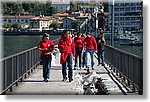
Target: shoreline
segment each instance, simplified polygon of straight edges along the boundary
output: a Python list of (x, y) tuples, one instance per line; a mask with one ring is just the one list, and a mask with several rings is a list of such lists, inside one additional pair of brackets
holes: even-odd
[(2, 32), (2, 35), (5, 35), (3, 36), (8, 35), (16, 35), (14, 36), (19, 35), (32, 35), (30, 36), (35, 35), (44, 35), (42, 34), (47, 33), (51, 35), (61, 35), (61, 33), (57, 33), (47, 32)]

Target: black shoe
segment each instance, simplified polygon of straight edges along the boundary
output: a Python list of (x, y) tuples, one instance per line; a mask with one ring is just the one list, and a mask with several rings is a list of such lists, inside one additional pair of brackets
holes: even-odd
[(87, 70), (87, 74), (91, 73), (90, 72), (89, 67)]
[(94, 70), (93, 66), (92, 69), (93, 70)]
[(76, 68), (73, 69), (76, 70)]
[(96, 65), (99, 66), (100, 66), (100, 64)]
[(42, 81), (47, 82), (48, 82), (48, 79), (45, 79)]
[(66, 78), (61, 81), (66, 81), (68, 79)]
[(105, 67), (105, 64), (103, 64), (101, 65)]
[(69, 82), (73, 81), (73, 79), (69, 79)]

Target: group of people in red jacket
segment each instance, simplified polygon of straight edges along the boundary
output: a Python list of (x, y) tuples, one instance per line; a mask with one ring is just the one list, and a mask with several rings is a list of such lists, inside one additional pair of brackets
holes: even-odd
[[(82, 33), (78, 32), (76, 37), (74, 39), (72, 36), (70, 31), (64, 31), (63, 35), (62, 36), (59, 40), (58, 44), (58, 48), (61, 54), (60, 62), (62, 65), (62, 74), (63, 80), (61, 81), (65, 81), (68, 79), (70, 83), (73, 79), (72, 77), (73, 75), (73, 60), (75, 60), (74, 69), (75, 70), (77, 69), (77, 65), (80, 69), (83, 68), (85, 66), (84, 70), (88, 70), (87, 71), (88, 74), (90, 72), (90, 68), (89, 70), (90, 66), (93, 71), (94, 69), (94, 53), (97, 53), (98, 57), (98, 65), (102, 64), (104, 67), (104, 47), (105, 43), (106, 43), (104, 38), (103, 33), (100, 33), (100, 37), (96, 39), (94, 38), (90, 32), (88, 32), (86, 33), (86, 37), (85, 39), (82, 35)], [(44, 34), (43, 37), (43, 39), (38, 45), (39, 50), (42, 52), (41, 55), (43, 63), (43, 77), (45, 82), (48, 82), (49, 78), (50, 69), (51, 65), (51, 51), (52, 51), (54, 47), (54, 43), (53, 42), (49, 40), (49, 36), (48, 34)], [(90, 65), (87, 61), (89, 60), (88, 53), (89, 53), (91, 58), (91, 62)], [(102, 61), (100, 63), (100, 59), (101, 57)], [(68, 74), (67, 73), (67, 67), (68, 69)], [(78, 58), (79, 60), (79, 65), (78, 62)], [(67, 78), (67, 74), (68, 76)]]

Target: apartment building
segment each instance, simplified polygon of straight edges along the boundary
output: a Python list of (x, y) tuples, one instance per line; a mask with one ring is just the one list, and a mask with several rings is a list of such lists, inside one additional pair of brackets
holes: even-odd
[[(125, 1), (121, 1), (119, 2), (118, 0), (114, 0), (114, 30), (115, 32), (119, 32), (120, 30), (132, 32), (138, 33), (136, 32), (143, 32), (143, 4), (142, 0), (138, 0), (132, 1), (129, 0)], [(113, 3), (109, 2), (109, 8), (108, 6), (109, 15), (109, 19), (108, 23), (109, 27), (109, 31), (111, 31), (112, 19), (112, 4)]]

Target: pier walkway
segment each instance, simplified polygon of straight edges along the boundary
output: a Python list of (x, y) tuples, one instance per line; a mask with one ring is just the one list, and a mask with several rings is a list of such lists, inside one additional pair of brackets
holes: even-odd
[[(55, 61), (52, 61), (52, 67), (50, 73), (50, 78), (49, 82), (43, 82), (42, 71), (43, 71), (42, 66), (43, 65), (40, 65), (36, 68), (35, 69), (32, 73), (22, 80), (22, 82), (19, 82), (18, 85), (13, 87), (12, 91), (8, 91), (7, 90), (6, 95), (28, 95), (32, 94), (36, 95), (40, 94), (41, 95), (78, 95), (82, 94), (79, 89), (78, 90), (76, 84), (75, 80), (71, 81), (73, 82), (65, 81), (67, 82), (62, 82), (62, 79), (61, 66), (59, 63), (59, 56), (57, 56)], [(109, 94), (111, 95), (115, 95), (117, 94), (122, 95), (127, 93), (127, 91), (122, 84), (117, 81), (115, 77), (113, 77), (111, 73), (110, 73), (108, 69), (110, 69), (106, 65), (107, 69), (102, 66), (97, 66), (97, 63), (95, 63), (94, 70), (89, 70), (92, 71), (96, 71), (96, 73), (100, 75), (100, 76), (103, 80), (104, 84), (105, 84)], [(74, 74), (75, 73), (86, 73), (86, 70), (82, 69), (76, 69), (78, 70), (73, 70), (73, 76)], [(95, 57), (95, 62), (97, 62), (96, 59)], [(74, 77), (72, 78), (74, 79)]]

